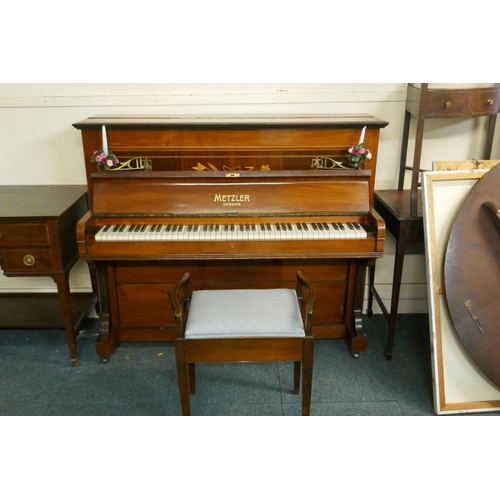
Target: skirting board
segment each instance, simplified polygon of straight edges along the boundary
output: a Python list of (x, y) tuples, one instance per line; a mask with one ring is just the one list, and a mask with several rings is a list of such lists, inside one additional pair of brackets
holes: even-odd
[(443, 414), (496, 411), (500, 410), (500, 389), (490, 382), (478, 369), (467, 354), (456, 333), (449, 314), (444, 293), (443, 265), (446, 248), (453, 223), (462, 203), (477, 182), (488, 170), (455, 171), (427, 172), (423, 174), (422, 187), (427, 280), (429, 303), (429, 313), (435, 414)]

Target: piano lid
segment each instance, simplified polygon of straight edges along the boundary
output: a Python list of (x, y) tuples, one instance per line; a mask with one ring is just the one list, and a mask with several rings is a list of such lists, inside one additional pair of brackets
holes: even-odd
[(103, 125), (111, 129), (211, 129), (215, 128), (224, 129), (250, 129), (273, 128), (323, 128), (327, 129), (350, 128), (384, 128), (389, 123), (367, 114), (326, 114), (320, 113), (312, 114), (306, 113), (302, 114), (220, 114), (194, 115), (97, 115), (73, 124), (76, 129), (83, 130), (93, 130), (100, 129)]

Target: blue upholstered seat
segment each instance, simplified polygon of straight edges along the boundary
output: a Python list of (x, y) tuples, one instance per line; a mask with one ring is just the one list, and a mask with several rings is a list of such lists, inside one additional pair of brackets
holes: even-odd
[(257, 337), (305, 337), (305, 332), (295, 290), (289, 289), (240, 289), (235, 290), (202, 290), (193, 292), (190, 310), (186, 325), (185, 338), (214, 338)]

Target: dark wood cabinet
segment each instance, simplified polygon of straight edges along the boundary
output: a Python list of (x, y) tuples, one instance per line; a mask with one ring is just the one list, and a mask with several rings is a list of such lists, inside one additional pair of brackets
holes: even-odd
[(12, 277), (47, 276), (53, 279), (57, 286), (58, 294), (14, 293), (0, 295), (0, 328), (52, 328), (65, 327), (72, 364), (78, 365), (75, 341), (79, 324), (89, 313), (93, 305), (95, 294), (91, 293), (79, 294), (70, 294), (69, 273), (78, 260), (78, 252), (76, 236), (76, 226), (78, 222), (88, 210), (87, 187), (75, 185), (59, 186), (45, 185), (47, 186), (0, 186), (0, 266), (5, 276)]

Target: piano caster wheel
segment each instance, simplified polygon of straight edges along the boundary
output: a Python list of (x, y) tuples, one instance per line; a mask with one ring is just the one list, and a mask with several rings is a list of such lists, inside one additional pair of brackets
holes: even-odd
[(353, 353), (352, 351), (352, 355), (355, 359), (359, 359), (361, 357), (359, 352), (358, 351), (354, 351)]
[(71, 361), (74, 367), (79, 367), (80, 365), (80, 363), (78, 359), (71, 359)]
[(385, 351), (385, 354), (384, 352), (386, 360), (388, 360), (388, 361), (392, 360), (392, 353), (390, 352)]
[(371, 309), (367, 309), (366, 313), (367, 317), (371, 317), (373, 314), (373, 310)]
[(101, 363), (105, 364), (108, 363), (109, 360), (109, 356), (102, 356), (101, 359)]

